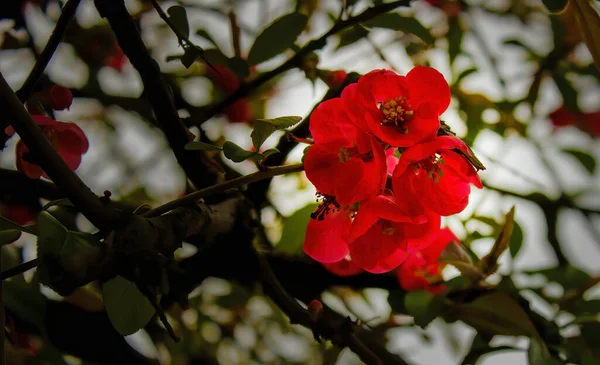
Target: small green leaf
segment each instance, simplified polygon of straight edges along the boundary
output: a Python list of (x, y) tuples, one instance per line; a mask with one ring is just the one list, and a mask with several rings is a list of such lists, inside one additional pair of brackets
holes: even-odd
[(578, 93), (577, 91), (570, 82), (565, 76), (564, 72), (557, 72), (552, 73), (553, 80), (558, 88), (561, 95), (563, 99), (564, 104), (567, 109), (573, 112), (579, 111), (578, 101)]
[(300, 122), (303, 118), (299, 116), (284, 116), (286, 117), (281, 117), (270, 119), (258, 119), (258, 121), (265, 122), (273, 125), (279, 130), (285, 129), (293, 126)]
[(426, 43), (430, 44), (434, 43), (435, 39), (431, 34), (429, 30), (413, 17), (405, 17), (397, 13), (384, 13), (362, 24), (368, 27), (373, 27), (389, 29), (415, 35)]
[(190, 142), (185, 145), (184, 149), (189, 150), (221, 150), (221, 148), (217, 146), (207, 143), (196, 141), (194, 142)]
[(426, 290), (415, 290), (407, 293), (404, 299), (404, 305), (408, 313), (413, 316), (416, 324), (423, 328), (424, 328), (439, 315), (443, 307), (442, 297), (437, 296)]
[(272, 148), (267, 150), (263, 152), (262, 151), (262, 155), (265, 159), (272, 155), (281, 152), (276, 148)]
[(275, 125), (262, 121), (258, 120), (254, 122), (253, 130), (251, 133), (251, 137), (254, 148), (258, 151), (259, 149), (269, 136), (273, 134), (277, 129)]
[(515, 220), (514, 224), (513, 231), (509, 241), (509, 250), (512, 257), (515, 258), (520, 250), (521, 249), (524, 237), (523, 236), (523, 232), (521, 226)]
[(504, 224), (492, 248), (488, 254), (482, 258), (479, 263), (479, 267), (484, 274), (492, 274), (497, 268), (497, 262), (500, 256), (506, 249), (509, 245), (510, 239), (514, 226), (514, 214), (515, 208), (514, 205), (506, 215)]
[(259, 64), (272, 58), (283, 52), (292, 46), (297, 38), (302, 32), (306, 26), (308, 19), (306, 15), (294, 12), (283, 16), (277, 19), (272, 23), (258, 35), (248, 54), (248, 63), (251, 65)]
[(560, 365), (564, 363), (550, 354), (546, 345), (543, 340), (538, 336), (536, 336), (531, 339), (530, 346), (528, 352), (528, 359), (530, 365)]
[(451, 65), (454, 64), (456, 57), (460, 54), (464, 32), (459, 21), (459, 17), (452, 17), (449, 21), (449, 30), (447, 35), (449, 60)]
[(225, 157), (229, 159), (234, 162), (238, 163), (243, 161), (253, 156), (260, 155), (259, 153), (245, 150), (231, 141), (226, 141), (223, 145), (223, 150)]
[(180, 59), (182, 63), (186, 68), (190, 68), (198, 58), (200, 58), (204, 56), (205, 51), (198, 47), (194, 46), (190, 46), (185, 48), (185, 52), (181, 57), (180, 55)]
[(21, 231), (16, 229), (7, 229), (9, 230), (4, 230), (0, 231), (0, 246), (12, 243), (19, 239), (21, 235)]
[(167, 12), (171, 21), (178, 31), (182, 34), (187, 38), (189, 38), (190, 29), (186, 9), (182, 6), (176, 5), (168, 8)]
[(303, 247), (305, 234), (308, 223), (309, 222), (311, 213), (315, 210), (318, 205), (315, 203), (311, 203), (293, 213), (292, 215), (283, 219), (283, 230), (281, 239), (275, 248), (276, 251), (291, 254), (297, 254), (301, 252)]
[(217, 49), (219, 48), (217, 44), (214, 40), (210, 35), (209, 33), (202, 29), (198, 29), (195, 34), (207, 40), (214, 45)]
[(597, 164), (595, 158), (589, 154), (586, 153), (578, 150), (572, 149), (565, 149), (562, 151), (571, 155), (577, 159), (587, 170), (590, 174), (594, 174), (596, 167)]
[(562, 11), (566, 8), (568, 1), (569, 0), (542, 0), (543, 3), (550, 13), (557, 13)]
[(336, 48), (337, 51), (342, 48), (353, 44), (360, 40), (365, 38), (369, 33), (369, 31), (363, 27), (359, 25), (350, 28), (340, 33), (340, 40)]
[(134, 283), (120, 276), (117, 276), (102, 285), (102, 295), (107, 314), (113, 326), (121, 335), (126, 336), (134, 333), (145, 326), (153, 316), (155, 311), (152, 305), (146, 297), (142, 294)]
[(456, 84), (457, 84), (465, 78), (470, 75), (478, 71), (477, 68), (468, 68), (460, 73), (457, 77), (455, 83)]
[(476, 329), (482, 333), (515, 336), (523, 335), (528, 336), (537, 336), (537, 331), (531, 320), (525, 311), (517, 301), (507, 294), (500, 292), (493, 292), (479, 297), (470, 303), (458, 305), (452, 309), (459, 319)]

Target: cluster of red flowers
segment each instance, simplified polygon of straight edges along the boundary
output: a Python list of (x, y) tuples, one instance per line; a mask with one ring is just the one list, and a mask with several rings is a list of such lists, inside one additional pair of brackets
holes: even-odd
[(554, 127), (558, 129), (569, 126), (573, 126), (586, 133), (593, 138), (597, 138), (600, 137), (600, 110), (591, 113), (573, 112), (568, 109), (564, 106), (562, 106), (550, 113), (549, 117)]
[(436, 262), (444, 247), (451, 241), (457, 241), (451, 232), (441, 229), (441, 217), (459, 213), (467, 206), (471, 183), (481, 189), (482, 185), (476, 170), (463, 155), (470, 155), (470, 149), (459, 139), (452, 136), (438, 136), (440, 116), (450, 104), (450, 89), (442, 75), (433, 68), (418, 66), (403, 77), (390, 70), (375, 70), (361, 77), (358, 82), (347, 86), (339, 97), (321, 103), (310, 117), (310, 129), (314, 142), (307, 152), (304, 160), (306, 175), (316, 188), (321, 202), (308, 224), (304, 246), (305, 254), (326, 265), (331, 271), (347, 275), (363, 270), (373, 273), (383, 273), (399, 268), (400, 283), (406, 289), (429, 288), (427, 284), (439, 281), (441, 267)]

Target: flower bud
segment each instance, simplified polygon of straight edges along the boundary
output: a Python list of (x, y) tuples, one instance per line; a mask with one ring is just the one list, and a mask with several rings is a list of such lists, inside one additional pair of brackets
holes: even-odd
[(55, 110), (60, 110), (69, 109), (72, 103), (73, 97), (72, 93), (69, 89), (59, 85), (54, 85), (49, 89), (48, 94), (48, 100), (51, 107)]
[(326, 70), (318, 70), (317, 74), (320, 79), (324, 82), (331, 88), (337, 88), (341, 86), (346, 78), (347, 74), (344, 70), (336, 70), (332, 71)]

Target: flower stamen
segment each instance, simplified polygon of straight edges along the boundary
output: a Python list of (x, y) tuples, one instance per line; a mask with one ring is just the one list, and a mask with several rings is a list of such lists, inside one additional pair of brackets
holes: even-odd
[(408, 104), (407, 98), (403, 97), (397, 97), (399, 98), (389, 99), (379, 105), (382, 117), (381, 125), (395, 126), (403, 133), (408, 133), (408, 128), (403, 124), (414, 117), (414, 110), (412, 109), (412, 105)]

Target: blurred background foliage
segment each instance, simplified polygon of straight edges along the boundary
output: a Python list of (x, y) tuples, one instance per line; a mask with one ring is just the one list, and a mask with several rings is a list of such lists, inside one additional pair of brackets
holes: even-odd
[[(202, 141), (222, 145), (227, 139), (252, 152), (251, 132), (254, 119), (307, 114), (329, 91), (316, 69), (364, 73), (376, 68), (391, 68), (404, 75), (415, 65), (431, 65), (442, 72), (452, 87), (452, 107), (441, 117), (475, 152), (488, 169), (481, 173), (486, 189), (472, 192), (470, 205), (464, 212), (443, 222), (454, 231), (475, 262), (490, 252), (512, 205), (516, 210), (513, 233), (486, 288), (473, 289), (452, 266), (443, 271), (450, 292), (436, 297), (423, 291), (401, 292), (393, 273), (378, 281), (338, 280), (324, 270), (308, 273), (297, 269), (308, 260), (302, 252), (303, 234), (311, 211), (315, 208), (314, 189), (302, 173), (277, 177), (251, 198), (258, 206), (264, 234), (256, 237), (278, 262), (284, 284), (296, 286), (304, 303), (318, 297), (329, 309), (371, 328), (370, 340), (392, 355), (383, 363), (438, 364), (595, 364), (600, 356), (599, 283), (600, 267), (600, 201), (599, 197), (600, 73), (598, 66), (598, 40), (585, 36), (598, 27), (597, 1), (573, 0), (567, 1), (513, 0), (476, 1), (416, 0), (322, 38), (342, 20), (386, 3), (382, 1), (321, 0), (167, 1), (160, 3), (191, 42), (182, 44), (156, 12), (149, 0), (126, 0), (126, 6), (140, 29), (142, 38), (169, 85), (180, 115)], [(316, 343), (310, 330), (290, 323), (285, 314), (265, 296), (253, 273), (233, 271), (230, 266), (192, 284), (187, 308), (172, 304), (167, 314), (182, 342), (174, 343), (156, 320), (122, 342), (108, 324), (97, 284), (90, 284), (65, 299), (39, 284), (34, 270), (4, 281), (4, 298), (7, 310), (8, 364), (360, 364), (355, 354), (326, 342)], [(113, 199), (131, 206), (158, 205), (185, 194), (187, 186), (184, 173), (175, 160), (144, 96), (141, 78), (118, 45), (108, 23), (99, 16), (92, 1), (83, 0), (43, 78), (40, 86), (59, 84), (71, 89), (75, 97), (71, 110), (55, 112), (56, 119), (76, 122), (87, 134), (91, 146), (77, 172), (94, 192), (109, 190)], [(10, 1), (0, 3), (0, 69), (15, 91), (20, 88), (59, 18), (62, 1), (42, 0)], [(51, 185), (35, 184), (24, 195), (12, 186), (15, 138), (10, 138), (0, 154), (0, 214), (17, 223), (30, 224), (45, 203), (60, 197)], [(36, 257), (34, 236), (24, 233), (16, 243), (2, 247), (2, 270)], [(305, 144), (286, 145), (287, 134), (277, 130), (260, 149), (287, 146), (265, 162), (300, 162)], [(70, 206), (58, 206), (53, 212), (68, 229), (90, 231), (91, 225)], [(249, 92), (203, 123), (217, 104), (242, 85), (254, 85)], [(253, 162), (234, 163), (213, 153), (230, 176), (257, 171)], [(203, 253), (188, 242), (175, 254), (182, 263)], [(279, 68), (309, 45), (312, 49), (296, 62)], [(269, 25), (286, 16), (278, 29), (262, 33)], [(180, 4), (185, 12), (166, 10)], [(73, 337), (89, 344), (82, 347)]]

